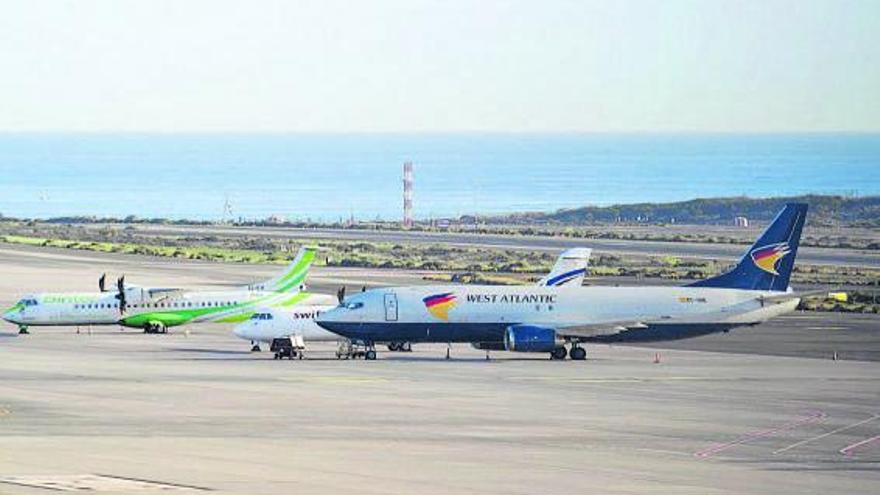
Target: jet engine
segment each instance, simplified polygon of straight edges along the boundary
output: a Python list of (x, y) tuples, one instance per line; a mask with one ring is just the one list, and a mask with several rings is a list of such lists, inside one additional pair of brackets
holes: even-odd
[(562, 345), (562, 341), (557, 339), (556, 331), (551, 328), (532, 325), (515, 325), (507, 328), (505, 333), (504, 344), (505, 349), (509, 351), (522, 352), (551, 352)]

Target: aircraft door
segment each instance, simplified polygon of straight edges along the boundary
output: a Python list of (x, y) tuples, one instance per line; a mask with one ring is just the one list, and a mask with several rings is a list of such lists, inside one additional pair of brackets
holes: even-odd
[(385, 316), (385, 321), (398, 321), (398, 303), (397, 299), (396, 294), (392, 293), (384, 294)]

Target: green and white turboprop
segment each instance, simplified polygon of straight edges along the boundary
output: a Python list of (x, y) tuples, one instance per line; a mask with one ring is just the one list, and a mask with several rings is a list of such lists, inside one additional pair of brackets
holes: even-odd
[(324, 296), (310, 294), (305, 291), (305, 280), (316, 253), (314, 247), (303, 247), (289, 266), (277, 276), (269, 280), (235, 289), (219, 291), (202, 291), (161, 288), (145, 288), (125, 285), (123, 277), (118, 280), (115, 291), (105, 290), (103, 275), (99, 281), (99, 293), (40, 293), (26, 296), (2, 315), (3, 319), (19, 326), (20, 333), (26, 333), (29, 326), (70, 326), (119, 325), (143, 329), (148, 333), (165, 333), (169, 327), (198, 322), (239, 322), (248, 319), (257, 307), (288, 307), (303, 303), (323, 301)]

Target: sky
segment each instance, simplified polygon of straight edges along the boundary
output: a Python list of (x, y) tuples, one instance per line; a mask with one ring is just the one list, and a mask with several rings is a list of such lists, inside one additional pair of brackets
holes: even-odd
[(90, 1), (0, 0), (0, 131), (309, 132), (880, 132), (880, 1), (743, 0), (737, 1), (400, 0), (236, 1), (210, 0)]

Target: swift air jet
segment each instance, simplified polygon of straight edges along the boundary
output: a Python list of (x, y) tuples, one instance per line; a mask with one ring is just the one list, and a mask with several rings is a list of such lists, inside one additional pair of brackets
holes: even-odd
[[(241, 339), (252, 341), (252, 351), (258, 352), (260, 343), (268, 344), (276, 359), (297, 357), (302, 358), (306, 342), (335, 342), (345, 340), (343, 337), (322, 328), (315, 323), (314, 318), (322, 312), (334, 308), (336, 304), (306, 304), (287, 309), (275, 308), (260, 308), (249, 319), (237, 325), (232, 332)], [(341, 346), (336, 357), (342, 357), (347, 346)]]
[[(339, 341), (345, 339), (318, 326), (313, 320), (322, 313), (335, 308), (335, 304), (299, 305), (289, 309), (275, 308), (262, 308), (252, 315), (251, 319), (236, 326), (233, 333), (240, 338), (251, 341), (253, 351), (258, 352), (260, 343), (269, 344), (277, 359), (284, 357), (301, 357), (307, 341)], [(590, 248), (572, 248), (561, 253), (551, 271), (537, 282), (538, 287), (576, 287), (582, 285), (591, 253)], [(337, 357), (350, 357), (363, 355), (344, 341), (337, 352)], [(410, 349), (410, 341), (388, 341), (388, 348), (392, 351), (405, 351)], [(343, 286), (336, 298), (342, 303), (346, 293)]]
[(197, 322), (238, 322), (248, 319), (257, 307), (287, 307), (307, 302), (319, 297), (302, 291), (307, 274), (315, 255), (315, 248), (303, 247), (290, 265), (276, 277), (261, 283), (224, 291), (192, 291), (179, 289), (145, 288), (124, 285), (124, 277), (118, 279), (115, 292), (106, 290), (103, 275), (99, 281), (99, 293), (43, 293), (26, 296), (2, 315), (3, 319), (19, 326), (20, 333), (27, 333), (28, 326), (54, 326), (119, 325), (141, 328), (148, 333), (166, 332), (168, 327)]
[(787, 204), (758, 240), (729, 272), (682, 287), (610, 287), (444, 286), (396, 287), (371, 290), (351, 297), (339, 306), (318, 316), (317, 323), (324, 328), (366, 345), (370, 349), (365, 358), (375, 359), (374, 343), (393, 340), (443, 343), (468, 342), (480, 349), (548, 353), (554, 359), (584, 360), (587, 354), (581, 344), (591, 342), (648, 341), (679, 339), (722, 331), (745, 325), (755, 325), (775, 316), (794, 310), (803, 294), (791, 292), (788, 285), (807, 211), (807, 204)]

